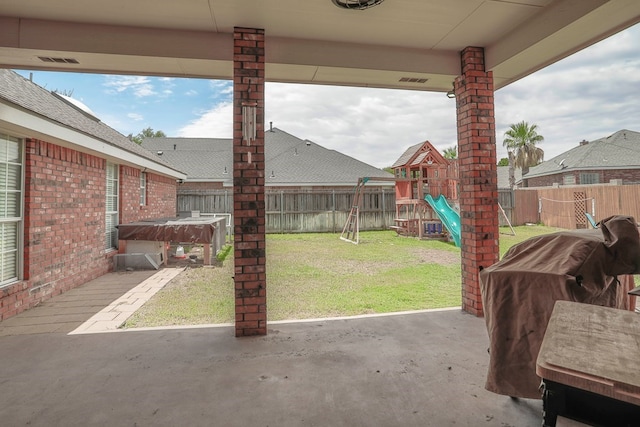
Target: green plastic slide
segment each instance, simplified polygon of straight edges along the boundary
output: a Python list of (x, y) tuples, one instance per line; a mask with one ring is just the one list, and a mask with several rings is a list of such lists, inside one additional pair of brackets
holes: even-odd
[(453, 239), (456, 246), (461, 247), (460, 234), (460, 216), (448, 203), (445, 197), (441, 194), (435, 200), (429, 193), (425, 197), (425, 201), (431, 206), (447, 229)]

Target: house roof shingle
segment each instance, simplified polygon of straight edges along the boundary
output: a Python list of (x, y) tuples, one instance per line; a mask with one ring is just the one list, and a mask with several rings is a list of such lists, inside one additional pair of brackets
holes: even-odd
[[(327, 185), (331, 186), (348, 185), (355, 185), (360, 177), (394, 177), (390, 173), (333, 150), (327, 149), (313, 142), (300, 139), (277, 128), (265, 132), (265, 175), (267, 185)], [(162, 150), (162, 157), (187, 173), (187, 181), (219, 181), (231, 186), (233, 163), (233, 139), (207, 138), (145, 138), (141, 146), (155, 153)]]
[(150, 160), (167, 168), (180, 172), (165, 160), (155, 156), (126, 137), (89, 114), (68, 102), (62, 96), (57, 96), (11, 70), (5, 69), (0, 69), (0, 98), (8, 102), (65, 127), (75, 130), (103, 142), (140, 157)]
[[(509, 180), (509, 166), (498, 166), (497, 169), (498, 185), (498, 189), (510, 189)], [(522, 168), (514, 168), (514, 175), (516, 184), (522, 180)]]
[(524, 178), (526, 179), (575, 170), (627, 169), (640, 169), (640, 132), (623, 129), (609, 136), (592, 141), (576, 147), (536, 166), (531, 168)]

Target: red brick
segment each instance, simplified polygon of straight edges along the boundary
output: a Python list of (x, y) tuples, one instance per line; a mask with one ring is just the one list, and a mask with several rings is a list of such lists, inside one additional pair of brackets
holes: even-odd
[[(461, 250), (462, 260), (463, 294), (462, 309), (476, 315), (482, 315), (482, 307), (478, 275), (479, 267), (490, 265), (498, 260), (498, 248), (495, 237), (498, 233), (497, 198), (497, 183), (494, 178), (496, 165), (494, 105), (492, 74), (484, 71), (484, 53), (482, 48), (469, 47), (462, 51), (461, 56), (463, 74), (457, 78), (454, 84), (456, 95), (459, 150), (460, 172), (461, 223), (463, 242)], [(491, 212), (492, 216), (484, 215)], [(471, 234), (468, 230), (475, 230)]]
[[(5, 287), (0, 295), (0, 308), (9, 302), (16, 309), (2, 312), (2, 318), (6, 318), (106, 273), (111, 269), (114, 252), (104, 253), (104, 203), (106, 179), (105, 172), (106, 163), (104, 159), (40, 140), (26, 139), (25, 144), (25, 194), (23, 281)], [(120, 165), (120, 214), (120, 223), (155, 217), (166, 217), (175, 216), (176, 196), (176, 182), (172, 179), (148, 173), (149, 205), (144, 210), (139, 207), (139, 169)], [(44, 283), (53, 285), (41, 287)]]

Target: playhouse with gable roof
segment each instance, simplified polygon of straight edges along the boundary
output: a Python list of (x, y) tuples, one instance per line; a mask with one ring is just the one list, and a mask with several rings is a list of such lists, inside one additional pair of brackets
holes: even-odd
[(456, 208), (458, 204), (458, 163), (456, 159), (446, 159), (428, 140), (408, 148), (392, 166), (395, 177), (396, 210), (395, 225), (391, 227), (402, 235), (424, 238), (450, 238), (460, 247), (460, 223), (459, 214)]

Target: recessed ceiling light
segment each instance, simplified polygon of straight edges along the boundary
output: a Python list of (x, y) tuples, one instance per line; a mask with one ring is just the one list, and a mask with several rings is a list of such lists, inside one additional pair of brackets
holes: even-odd
[(385, 0), (332, 0), (333, 3), (338, 7), (345, 9), (349, 9), (362, 10), (370, 8), (380, 4)]

